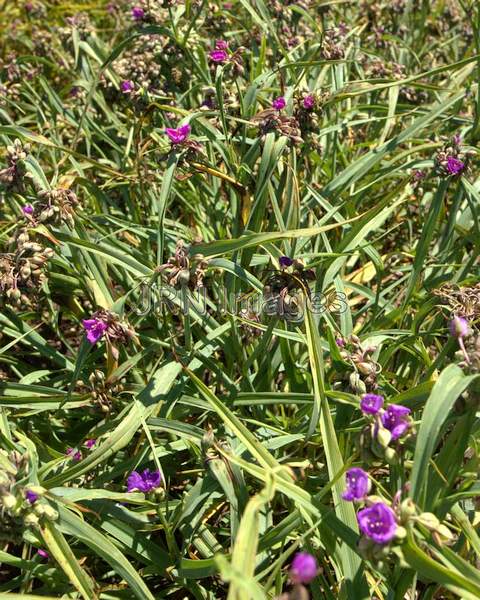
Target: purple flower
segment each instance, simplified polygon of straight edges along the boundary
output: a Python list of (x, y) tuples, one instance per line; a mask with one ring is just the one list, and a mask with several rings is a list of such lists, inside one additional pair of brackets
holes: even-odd
[(96, 440), (94, 439), (89, 439), (85, 441), (84, 446), (89, 449), (90, 449), (96, 444)]
[(449, 174), (453, 175), (457, 175), (463, 171), (465, 167), (465, 164), (460, 160), (452, 156), (448, 156), (447, 161), (446, 168)]
[(315, 98), (313, 94), (309, 94), (303, 98), (303, 107), (308, 110), (312, 109), (314, 107), (315, 103)]
[(394, 511), (389, 506), (382, 502), (379, 502), (361, 510), (357, 514), (357, 519), (359, 526), (361, 532), (378, 544), (388, 544), (394, 537), (397, 530), (397, 523)]
[(468, 320), (463, 317), (458, 316), (454, 316), (452, 320), (450, 321), (449, 326), (449, 330), (451, 335), (456, 338), (461, 338), (466, 337), (470, 332)]
[(286, 104), (285, 98), (282, 96), (279, 97), (273, 100), (272, 105), (272, 106), (274, 109), (279, 111), (285, 108)]
[(425, 172), (419, 169), (415, 169), (413, 173), (413, 176), (416, 181), (419, 181), (425, 178), (426, 174)]
[(126, 94), (131, 93), (134, 89), (134, 83), (130, 80), (126, 80), (121, 82), (120, 87), (121, 91)]
[(38, 549), (37, 552), (38, 555), (43, 558), (48, 559), (50, 556), (48, 552), (42, 549)]
[(22, 212), (26, 215), (32, 215), (34, 211), (34, 209), (32, 205), (31, 204), (27, 204), (22, 207)]
[(82, 457), (81, 451), (77, 450), (73, 448), (69, 447), (68, 449), (67, 447), (67, 456), (71, 458), (71, 459), (75, 461), (79, 461), (83, 458)]
[(337, 346), (341, 348), (345, 347), (345, 341), (341, 338), (336, 338), (336, 340), (335, 341)]
[(140, 7), (137, 6), (132, 8), (131, 12), (132, 18), (136, 21), (144, 20), (143, 19), (145, 15), (145, 11)]
[(38, 494), (34, 493), (33, 491), (27, 490), (25, 493), (25, 497), (27, 501), (31, 504), (34, 504), (38, 499)]
[(290, 576), (294, 584), (309, 583), (316, 577), (318, 570), (318, 565), (314, 556), (306, 552), (300, 552), (295, 555), (290, 567)]
[(224, 40), (217, 40), (215, 44), (215, 49), (218, 50), (228, 50), (228, 42)]
[(86, 337), (90, 344), (95, 344), (101, 339), (108, 328), (107, 323), (97, 318), (93, 318), (91, 319), (87, 319), (82, 321), (84, 327), (86, 332)]
[(172, 144), (179, 144), (184, 142), (188, 137), (191, 131), (191, 126), (188, 124), (182, 126), (175, 129), (173, 128), (166, 128), (165, 133), (169, 138)]
[(155, 471), (151, 472), (150, 469), (146, 469), (141, 473), (134, 471), (130, 474), (127, 480), (127, 491), (130, 492), (136, 490), (146, 493), (159, 487), (162, 479), (159, 471)]
[(361, 468), (353, 467), (346, 472), (346, 488), (342, 495), (342, 498), (347, 501), (356, 501), (363, 500), (369, 492), (371, 487), (368, 473)]
[(218, 49), (210, 51), (208, 55), (211, 61), (216, 63), (223, 64), (228, 61), (228, 53), (224, 50), (219, 50)]
[(285, 268), (290, 266), (293, 264), (293, 260), (290, 257), (286, 256), (281, 256), (279, 259), (279, 261), (280, 267)]
[(366, 414), (376, 415), (383, 406), (384, 402), (384, 398), (380, 395), (375, 394), (371, 393), (368, 393), (363, 395), (360, 403), (360, 407), (363, 413)]
[(387, 406), (387, 407), (381, 418), (384, 427), (391, 432), (392, 440), (395, 440), (404, 435), (410, 426), (409, 418), (408, 417), (410, 413), (410, 409), (401, 405), (391, 404)]

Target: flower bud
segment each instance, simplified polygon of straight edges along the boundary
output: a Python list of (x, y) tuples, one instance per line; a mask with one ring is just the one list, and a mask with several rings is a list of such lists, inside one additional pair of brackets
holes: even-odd
[(44, 508), (44, 514), (47, 519), (51, 521), (56, 521), (58, 518), (58, 513), (54, 508), (47, 504)]
[(34, 527), (38, 525), (39, 523), (39, 518), (33, 512), (29, 512), (24, 518), (24, 522), (25, 526), (30, 527)]
[(379, 443), (383, 448), (387, 448), (390, 442), (391, 442), (392, 436), (391, 432), (383, 427), (379, 426), (376, 434), (376, 438)]
[(398, 455), (395, 449), (390, 447), (385, 450), (384, 457), (387, 463), (391, 465), (395, 465), (398, 464), (399, 460)]
[(406, 522), (408, 519), (416, 514), (417, 510), (416, 506), (414, 502), (411, 498), (407, 498), (400, 504), (400, 517), (402, 522)]
[(426, 527), (431, 530), (437, 530), (440, 525), (439, 519), (432, 513), (428, 512), (425, 512), (420, 514), (417, 518), (418, 521)]
[(403, 540), (405, 539), (407, 535), (407, 531), (405, 527), (401, 526), (398, 526), (396, 530), (395, 537), (399, 540)]
[(5, 509), (10, 510), (11, 510), (15, 507), (17, 503), (17, 499), (16, 498), (13, 494), (7, 493), (1, 496), (1, 501)]

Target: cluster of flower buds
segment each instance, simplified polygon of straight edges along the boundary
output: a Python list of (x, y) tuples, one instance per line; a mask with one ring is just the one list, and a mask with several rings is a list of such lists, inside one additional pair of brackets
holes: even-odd
[(381, 371), (381, 367), (379, 363), (374, 360), (373, 355), (378, 347), (371, 345), (364, 348), (356, 335), (352, 334), (348, 339), (337, 339), (337, 344), (340, 348), (340, 354), (343, 359), (351, 363), (355, 370), (349, 375), (349, 385), (353, 392), (360, 394), (376, 390), (378, 386), (377, 379)]
[[(114, 62), (114, 68), (122, 81), (121, 88), (122, 95), (127, 96), (138, 95), (141, 90), (155, 92), (160, 90), (161, 74), (162, 67), (157, 57), (164, 55), (165, 40), (160, 35), (154, 34), (152, 35), (143, 35), (136, 39), (132, 47), (125, 52), (120, 59)], [(105, 79), (104, 84), (108, 86), (112, 85), (110, 81)]]
[(391, 79), (400, 80), (405, 77), (405, 66), (395, 62), (386, 62), (376, 58), (370, 61), (366, 56), (364, 61), (364, 67), (367, 77), (374, 79), (380, 78), (381, 79)]
[(79, 12), (72, 16), (65, 19), (66, 26), (58, 28), (58, 33), (63, 42), (69, 49), (73, 49), (73, 32), (75, 32), (79, 39), (86, 40), (94, 32), (95, 28), (88, 14), (84, 12)]
[(244, 72), (244, 68), (242, 56), (245, 50), (245, 48), (241, 46), (232, 52), (229, 48), (228, 42), (224, 40), (217, 40), (215, 44), (215, 48), (208, 53), (208, 57), (211, 64), (215, 69), (217, 65), (226, 65), (230, 67), (234, 76), (241, 76)]
[(338, 26), (326, 30), (323, 35), (321, 46), (321, 55), (326, 60), (342, 60), (345, 56), (345, 38), (347, 31), (346, 27), (343, 23)]
[(77, 196), (72, 190), (59, 188), (54, 190), (43, 190), (38, 192), (38, 200), (32, 205), (27, 205), (23, 207), (23, 212), (28, 222), (34, 225), (38, 223), (44, 223), (54, 225), (60, 225), (64, 223), (73, 227), (75, 210), (79, 205), (79, 201)]
[(447, 305), (450, 312), (456, 315), (461, 315), (461, 319), (474, 320), (480, 318), (480, 283), (470, 286), (460, 286), (453, 284), (445, 284), (438, 288), (433, 290), (433, 294), (440, 297), (443, 303)]
[(465, 152), (462, 148), (460, 135), (455, 135), (452, 139), (450, 143), (445, 145), (440, 151), (438, 151), (434, 159), (436, 173), (443, 177), (458, 176), (466, 170), (467, 166), (468, 152)]
[(3, 255), (0, 259), (0, 293), (6, 303), (16, 307), (27, 307), (32, 305), (32, 299), (36, 297), (39, 290), (46, 280), (46, 270), (47, 262), (54, 256), (54, 250), (30, 240), (29, 229), (22, 227), (17, 229), (10, 241), (12, 252)]
[(24, 481), (28, 476), (28, 467), (29, 463), (28, 456), (15, 451), (8, 453), (1, 449), (4, 468), (0, 469), (0, 517), (2, 521), (2, 526), (0, 534), (0, 539), (7, 541), (18, 541), (25, 526), (30, 527), (36, 527), (40, 524), (42, 519), (53, 521), (58, 518), (58, 513), (43, 497), (45, 489), (36, 485), (25, 485)]
[(136, 335), (134, 330), (114, 312), (104, 309), (99, 309), (88, 319), (83, 320), (83, 325), (86, 332), (86, 337), (89, 343), (93, 345), (104, 338), (113, 346), (115, 343), (126, 344), (131, 340), (136, 340)]
[(23, 144), (19, 139), (15, 139), (13, 145), (7, 147), (7, 167), (1, 170), (0, 171), (0, 183), (4, 185), (8, 190), (12, 190), (21, 193), (24, 191), (24, 180), (26, 176), (26, 170), (24, 165), (24, 161), (28, 156), (30, 149), (30, 144)]
[(188, 288), (193, 292), (204, 285), (204, 279), (209, 260), (199, 253), (190, 258), (188, 248), (182, 240), (178, 240), (176, 244), (175, 254), (169, 258), (167, 262), (157, 267), (157, 271), (162, 274), (169, 285), (177, 289)]
[(124, 390), (124, 385), (118, 381), (108, 381), (103, 371), (96, 369), (90, 374), (88, 381), (88, 385), (85, 385), (83, 381), (79, 380), (77, 384), (80, 393), (84, 393), (87, 389), (93, 401), (92, 412), (99, 410), (103, 413), (111, 413), (114, 408), (117, 396)]
[(315, 279), (315, 272), (310, 269), (306, 269), (302, 261), (285, 256), (279, 258), (280, 271), (276, 271), (270, 272), (264, 284), (263, 292), (264, 308), (264, 312), (269, 315), (285, 319), (285, 320), (297, 322), (303, 319), (305, 301), (304, 292), (309, 289), (308, 282)]
[(276, 132), (280, 135), (287, 137), (293, 144), (302, 144), (304, 140), (301, 136), (301, 131), (297, 119), (293, 116), (289, 116), (282, 113), (279, 102), (281, 98), (277, 98), (274, 102), (271, 108), (262, 111), (252, 118), (252, 124), (259, 128), (262, 141), (269, 132)]
[(368, 393), (361, 396), (360, 407), (364, 415), (369, 419), (369, 423), (363, 430), (360, 436), (360, 449), (363, 459), (367, 462), (381, 458), (391, 464), (398, 462), (398, 451), (400, 447), (400, 441), (408, 435), (412, 435), (412, 424), (410, 416), (410, 409), (402, 405), (390, 404), (384, 408), (384, 397), (373, 393)]

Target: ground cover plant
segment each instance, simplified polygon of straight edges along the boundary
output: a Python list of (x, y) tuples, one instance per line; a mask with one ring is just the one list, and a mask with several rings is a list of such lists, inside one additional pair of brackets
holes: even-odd
[(480, 599), (479, 481), (480, 401), (480, 177), (480, 8), (474, 0), (231, 0), (1, 1), (0, 8), (0, 598), (264, 600)]

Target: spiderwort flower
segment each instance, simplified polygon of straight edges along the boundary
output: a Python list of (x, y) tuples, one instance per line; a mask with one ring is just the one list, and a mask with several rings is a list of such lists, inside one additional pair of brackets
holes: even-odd
[(189, 124), (187, 124), (177, 128), (166, 128), (165, 133), (169, 138), (172, 144), (180, 144), (184, 142), (188, 137), (191, 131), (191, 128)]
[(39, 549), (38, 548), (37, 553), (41, 558), (49, 559), (50, 556), (48, 552), (42, 549)]
[(361, 411), (365, 414), (376, 415), (383, 406), (384, 402), (383, 396), (371, 393), (363, 394), (360, 404)]
[(151, 471), (147, 468), (141, 473), (134, 471), (130, 474), (127, 480), (127, 491), (130, 492), (137, 490), (146, 493), (151, 491), (159, 487), (162, 479), (159, 471)]
[(279, 111), (285, 108), (286, 104), (286, 99), (282, 96), (279, 97), (273, 100), (272, 105), (274, 109)]
[(86, 334), (87, 339), (90, 344), (94, 345), (102, 338), (108, 327), (107, 323), (100, 319), (96, 318), (86, 319), (82, 321)]
[(218, 50), (228, 50), (228, 42), (224, 40), (217, 40), (215, 44), (215, 49)]
[(346, 488), (342, 495), (342, 498), (347, 501), (358, 501), (363, 500), (370, 490), (371, 485), (368, 474), (362, 468), (352, 467), (346, 473)]
[(391, 432), (393, 441), (404, 435), (410, 426), (410, 423), (408, 417), (410, 413), (410, 409), (401, 405), (390, 404), (386, 409), (381, 418), (384, 428)]
[(460, 160), (452, 156), (448, 156), (447, 161), (446, 168), (449, 174), (453, 175), (457, 175), (463, 171), (465, 167), (465, 164)]
[(308, 110), (312, 109), (314, 107), (315, 103), (315, 98), (313, 94), (309, 94), (303, 98), (303, 107)]
[(279, 263), (281, 268), (286, 268), (292, 265), (294, 260), (287, 256), (281, 256), (279, 259)]
[(216, 49), (211, 51), (210, 51), (208, 55), (211, 61), (215, 63), (222, 64), (226, 63), (228, 59), (228, 54), (226, 50), (220, 49)]
[(290, 571), (290, 576), (293, 583), (298, 584), (306, 584), (312, 581), (316, 577), (318, 570), (318, 565), (314, 556), (306, 552), (301, 552), (296, 554), (291, 564)]
[(121, 82), (120, 87), (121, 91), (126, 94), (131, 93), (134, 89), (134, 83), (130, 80), (125, 80)]
[(34, 211), (34, 209), (32, 205), (31, 204), (27, 204), (22, 207), (22, 212), (26, 215), (32, 215)]
[(449, 330), (451, 335), (456, 338), (462, 338), (468, 336), (470, 332), (468, 320), (463, 317), (458, 316), (454, 316), (452, 320), (450, 321), (449, 326)]
[(38, 494), (30, 490), (27, 490), (25, 493), (25, 497), (27, 501), (31, 504), (34, 504), (38, 499)]
[(378, 502), (357, 512), (357, 519), (360, 530), (363, 534), (378, 544), (387, 544), (394, 538), (397, 530), (397, 523), (394, 511), (389, 506), (382, 502)]
[(85, 441), (84, 446), (89, 449), (94, 448), (92, 447), (96, 444), (96, 440), (94, 439), (89, 439)]
[(82, 452), (73, 448), (69, 447), (68, 449), (67, 447), (67, 456), (71, 458), (71, 459), (75, 461), (80, 461), (82, 458)]
[(145, 11), (140, 7), (136, 6), (132, 8), (131, 13), (132, 18), (136, 21), (140, 21), (143, 20), (145, 16)]

